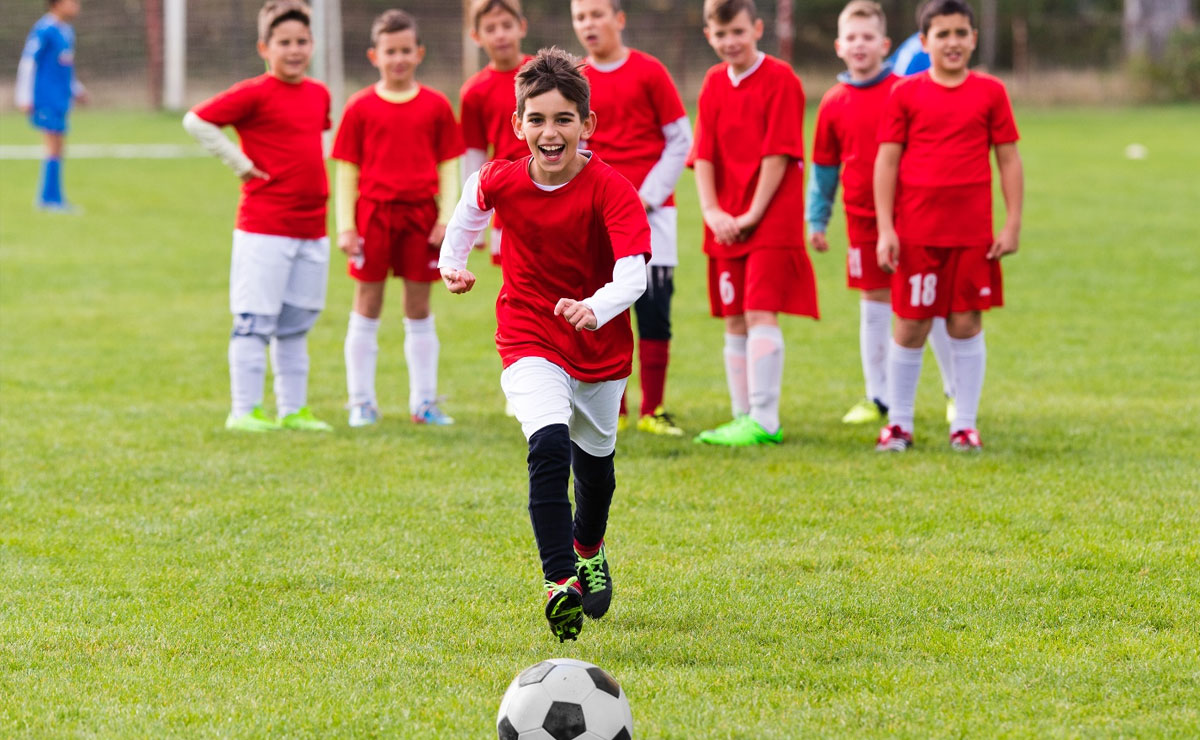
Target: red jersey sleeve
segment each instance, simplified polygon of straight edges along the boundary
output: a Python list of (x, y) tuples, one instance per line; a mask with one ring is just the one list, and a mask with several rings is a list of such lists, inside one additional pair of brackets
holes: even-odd
[(461, 131), (465, 147), (487, 151), (489, 147), (485, 119), (484, 102), (481, 94), (468, 81), (468, 86), (464, 86), (461, 96)]
[(1006, 89), (1002, 83), (997, 82), (991, 106), (989, 112), (989, 146), (1017, 142), (1019, 136), (1009, 97)]
[(906, 103), (907, 91), (912, 85), (899, 84), (894, 87), (885, 105), (881, 120), (877, 139), (879, 143), (907, 143), (908, 135), (909, 116)]
[(842, 161), (839, 138), (836, 133), (837, 123), (836, 116), (830, 103), (830, 95), (826, 94), (819, 107), (814, 137), (813, 156), (813, 163), (817, 165), (835, 167), (840, 165)]
[(345, 109), (336, 135), (334, 144), (331, 154), (332, 158), (361, 166), (362, 162), (362, 133), (361, 126), (362, 120), (352, 99)]
[(784, 155), (803, 161), (804, 157), (803, 138), (804, 94), (799, 78), (789, 69), (779, 73), (777, 83), (771, 86), (771, 91), (766, 102), (767, 127), (764, 134), (761, 156)]
[(258, 102), (259, 78), (252, 78), (234, 85), (225, 91), (195, 106), (191, 111), (205, 121), (217, 126), (236, 126), (248, 117), (253, 115)]
[[(439, 163), (461, 156), (465, 151), (461, 130), (454, 116), (453, 111), (448, 101), (443, 99), (438, 115), (437, 134), (438, 139), (436, 152)], [(486, 149), (486, 145), (482, 148)]]
[(693, 145), (686, 162), (687, 167), (694, 167), (695, 160), (715, 161), (715, 142), (710, 132), (715, 132), (716, 128), (712, 117), (714, 112), (712, 84), (713, 73), (711, 69), (703, 83), (698, 100), (698, 111), (693, 140)]
[(650, 231), (644, 208), (636, 191), (629, 182), (614, 171), (605, 184), (602, 203), (604, 224), (612, 246), (614, 260), (641, 254), (646, 256), (647, 261), (651, 254)]

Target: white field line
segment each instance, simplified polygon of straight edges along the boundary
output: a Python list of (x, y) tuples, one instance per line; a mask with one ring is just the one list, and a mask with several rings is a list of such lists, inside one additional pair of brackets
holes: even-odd
[[(197, 158), (211, 156), (198, 146), (164, 144), (68, 144), (65, 155), (70, 159), (164, 159)], [(44, 156), (44, 148), (40, 145), (24, 146), (0, 145), (0, 160), (41, 160)]]

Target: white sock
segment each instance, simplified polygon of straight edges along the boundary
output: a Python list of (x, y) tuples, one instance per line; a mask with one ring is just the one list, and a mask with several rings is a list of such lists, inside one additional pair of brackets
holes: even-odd
[(228, 353), (231, 387), (232, 413), (236, 418), (246, 414), (262, 402), (263, 388), (266, 372), (266, 343), (259, 336), (232, 336), (229, 343)]
[(749, 412), (750, 407), (747, 371), (747, 336), (726, 333), (723, 353), (728, 387), (731, 400), (732, 414), (734, 418), (741, 416)]
[(274, 337), (271, 342), (271, 359), (274, 375), (274, 388), (278, 416), (282, 418), (297, 411), (307, 405), (307, 384), (309, 368), (309, 358), (307, 350), (307, 333), (284, 338)]
[(915, 400), (923, 359), (923, 347), (914, 349), (902, 347), (893, 340), (890, 344), (888, 359), (887, 375), (889, 407), (889, 425), (899, 425), (903, 431), (912, 433), (913, 427)]
[(889, 303), (868, 300), (864, 298), (860, 302), (860, 351), (867, 398), (887, 405), (888, 401), (886, 380), (887, 374), (888, 349), (890, 344), (892, 310)]
[(408, 369), (410, 390), (409, 403), (411, 412), (415, 414), (422, 404), (435, 400), (437, 396), (437, 380), (439, 344), (434, 321), (435, 316), (431, 315), (424, 319), (404, 319), (405, 332), (404, 349)]
[(949, 398), (956, 398), (956, 378), (950, 345), (951, 339), (948, 334), (945, 317), (934, 317), (927, 339), (936, 360), (942, 380), (944, 395)]
[(976, 429), (978, 409), (986, 370), (986, 347), (983, 331), (968, 339), (950, 338), (954, 371), (956, 394), (955, 398), (956, 416), (951, 426), (951, 433), (964, 429)]
[(376, 402), (375, 380), (378, 351), (378, 343), (377, 339), (380, 319), (371, 319), (351, 311), (344, 346), (344, 353), (347, 375), (347, 386), (350, 405)]
[(779, 410), (784, 359), (784, 343), (781, 329), (777, 326), (757, 326), (749, 328), (747, 341), (749, 396), (751, 417), (769, 433), (773, 434), (780, 429)]

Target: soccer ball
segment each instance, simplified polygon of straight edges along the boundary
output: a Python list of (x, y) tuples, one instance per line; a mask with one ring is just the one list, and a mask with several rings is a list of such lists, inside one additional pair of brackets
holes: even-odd
[(510, 684), (501, 702), (497, 718), (498, 740), (631, 740), (633, 729), (632, 715), (626, 696), (617, 682), (604, 670), (586, 662), (570, 659), (551, 659), (539, 663), (521, 672)]

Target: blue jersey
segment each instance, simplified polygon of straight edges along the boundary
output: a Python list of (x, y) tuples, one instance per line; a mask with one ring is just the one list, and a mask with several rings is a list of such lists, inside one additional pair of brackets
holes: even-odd
[(35, 23), (27, 38), (19, 66), (16, 90), (16, 101), (19, 107), (30, 106), (35, 110), (65, 115), (79, 90), (74, 75), (74, 57), (75, 35), (72, 27), (52, 14), (48, 13)]
[(929, 56), (922, 48), (919, 33), (915, 33), (903, 41), (890, 59), (895, 73), (901, 76), (909, 76), (923, 71), (930, 68), (931, 64)]

